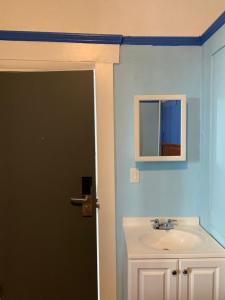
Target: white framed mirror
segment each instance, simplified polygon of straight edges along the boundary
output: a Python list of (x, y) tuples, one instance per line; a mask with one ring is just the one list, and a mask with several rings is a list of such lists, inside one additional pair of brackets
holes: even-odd
[(135, 150), (135, 160), (144, 162), (145, 161), (186, 161), (186, 95), (139, 95), (134, 97), (134, 128)]

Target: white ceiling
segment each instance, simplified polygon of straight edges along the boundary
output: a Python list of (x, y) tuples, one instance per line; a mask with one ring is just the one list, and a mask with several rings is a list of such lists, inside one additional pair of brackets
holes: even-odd
[(171, 36), (197, 36), (203, 33), (225, 9), (225, 0), (34, 0), (0, 0), (0, 29), (21, 30), (56, 31), (60, 32), (120, 34), (126, 35)]

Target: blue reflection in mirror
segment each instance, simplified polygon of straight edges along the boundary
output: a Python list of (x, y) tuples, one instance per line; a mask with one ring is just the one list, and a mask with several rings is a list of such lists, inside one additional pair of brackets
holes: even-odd
[(140, 150), (142, 156), (181, 156), (181, 100), (156, 100), (152, 101), (150, 100), (148, 101), (140, 101)]
[(161, 155), (164, 156), (175, 156), (180, 155), (181, 135), (181, 101), (177, 100), (170, 100), (168, 101), (164, 100), (166, 101), (161, 101), (161, 115), (160, 122), (161, 120), (160, 131), (160, 135)]

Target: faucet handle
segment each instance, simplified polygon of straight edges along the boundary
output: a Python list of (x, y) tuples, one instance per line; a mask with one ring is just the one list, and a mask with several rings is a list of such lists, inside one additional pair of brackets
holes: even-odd
[(169, 218), (167, 222), (170, 223), (176, 223), (178, 221), (175, 219), (171, 219)]
[(156, 224), (160, 223), (159, 222), (159, 218), (154, 218), (156, 219), (151, 219), (150, 222), (152, 222)]

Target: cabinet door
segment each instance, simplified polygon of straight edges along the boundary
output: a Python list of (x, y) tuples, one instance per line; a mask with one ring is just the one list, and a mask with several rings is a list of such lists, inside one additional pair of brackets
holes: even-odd
[(180, 260), (179, 265), (180, 272), (179, 279), (179, 300), (225, 300), (225, 259), (192, 259), (188, 260)]
[(178, 260), (166, 260), (162, 259), (160, 260), (137, 260), (129, 261), (128, 270), (128, 300), (177, 300), (177, 274), (172, 275), (172, 272), (178, 269)]

